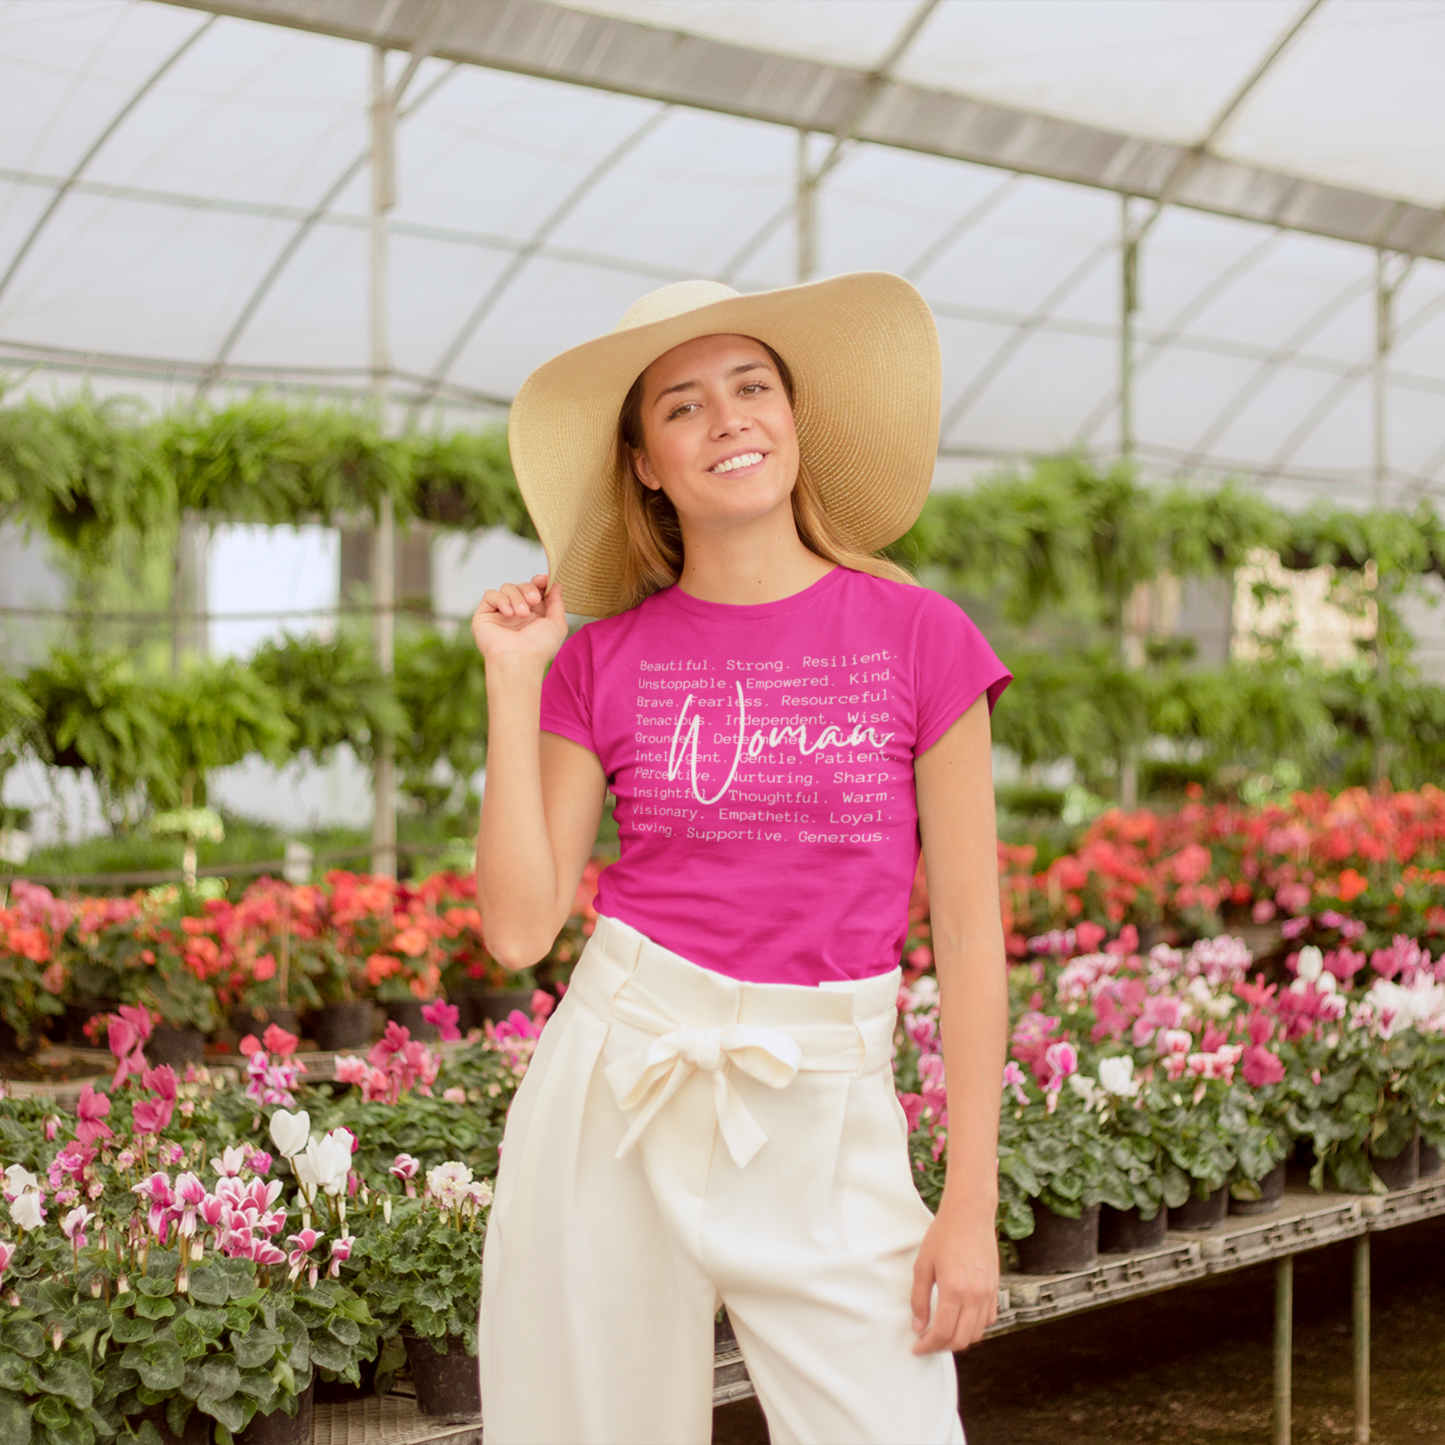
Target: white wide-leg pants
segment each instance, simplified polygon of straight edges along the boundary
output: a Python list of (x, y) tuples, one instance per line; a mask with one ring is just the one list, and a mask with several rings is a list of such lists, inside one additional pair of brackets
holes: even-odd
[(484, 1255), (479, 1360), (486, 1445), (705, 1445), (710, 1440), (714, 1313), (725, 1302), (775, 1442), (935, 1445), (963, 1441), (952, 1355), (914, 1356), (909, 1296), (915, 1255), (931, 1217), (911, 1184), (905, 1120), (892, 1086), (891, 1047), (898, 973), (820, 988), (741, 983), (694, 965), (616, 920), (602, 918), (586, 948), (564, 999), (545, 1029), (508, 1119)]

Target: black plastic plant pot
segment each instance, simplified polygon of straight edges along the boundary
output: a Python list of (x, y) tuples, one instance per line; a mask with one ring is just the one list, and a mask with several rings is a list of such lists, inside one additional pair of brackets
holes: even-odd
[(236, 1445), (313, 1445), (313, 1406), (316, 1380), (315, 1373), (306, 1390), (296, 1397), (296, 1408), (294, 1414), (288, 1415), (280, 1402), (269, 1415), (255, 1414), (250, 1422), (235, 1438)]
[(1138, 1208), (1119, 1210), (1107, 1205), (1101, 1206), (1099, 1226), (1099, 1251), (1103, 1253), (1128, 1253), (1160, 1248), (1166, 1244), (1167, 1213), (1162, 1203), (1150, 1220), (1144, 1220)]
[(370, 1047), (374, 1005), (368, 1000), (325, 1004), (308, 1015), (308, 1028), (320, 1051), (364, 1050)]
[(1284, 1191), (1286, 1166), (1283, 1160), (1257, 1182), (1261, 1197), (1254, 1200), (1235, 1198), (1231, 1192), (1228, 1204), (1228, 1214), (1239, 1216), (1254, 1216), (1274, 1213), (1281, 1207)]
[(38, 1022), (26, 1041), (22, 1043), (15, 1029), (7, 1022), (0, 1020), (0, 1058), (14, 1059), (25, 1058), (34, 1054), (38, 1047), (40, 1036)]
[(300, 1030), (298, 1009), (288, 1005), (246, 1007), (238, 1007), (230, 1010), (229, 1021), (231, 1029), (240, 1036), (253, 1035), (260, 1039), (268, 1026), (273, 1024), (299, 1038)]
[(471, 1021), (473, 1027), (481, 1027), (485, 1021), (500, 1023), (514, 1011), (519, 1010), (530, 1017), (532, 990), (524, 989), (487, 989), (475, 991), (471, 996), (473, 1012)]
[(474, 1418), (481, 1414), (478, 1356), (467, 1353), (464, 1340), (458, 1336), (447, 1336), (445, 1353), (439, 1351), (434, 1340), (402, 1334), (420, 1414), (437, 1417)]
[(159, 1024), (153, 1030), (151, 1036), (143, 1046), (143, 1052), (148, 1062), (155, 1067), (168, 1064), (174, 1067), (182, 1067), (188, 1064), (201, 1064), (204, 1059), (204, 1037), (200, 1030), (193, 1028), (177, 1028)]
[(1418, 1132), (1399, 1154), (1389, 1159), (1380, 1158), (1372, 1155), (1370, 1161), (1372, 1170), (1390, 1192), (1414, 1187), (1420, 1180), (1420, 1141)]
[[(173, 1433), (167, 1421), (166, 1404), (162, 1403), (150, 1407), (141, 1417), (130, 1417), (128, 1423), (136, 1433), (143, 1421), (149, 1421), (156, 1431), (161, 1445), (212, 1445), (214, 1420), (198, 1410), (192, 1409), (180, 1434)], [(123, 1433), (119, 1438), (125, 1438)]]
[(1418, 1176), (1421, 1180), (1434, 1177), (1441, 1173), (1442, 1165), (1442, 1157), (1439, 1149), (1421, 1140), (1419, 1146)]
[(423, 1019), (421, 1011), (424, 1006), (422, 1002), (414, 999), (385, 1001), (383, 1006), (389, 1020), (407, 1028), (413, 1040), (432, 1042), (438, 1040), (439, 1032), (436, 1026), (428, 1023)]
[(1096, 1264), (1099, 1245), (1100, 1206), (1096, 1204), (1082, 1210), (1079, 1219), (1072, 1219), (1055, 1213), (1036, 1199), (1032, 1204), (1034, 1230), (1032, 1234), (1016, 1241), (1020, 1273), (1034, 1275), (1063, 1274), (1091, 1268)]
[(1211, 1229), (1223, 1224), (1227, 1216), (1229, 1200), (1227, 1185), (1222, 1185), (1203, 1199), (1193, 1192), (1181, 1207), (1168, 1209), (1168, 1229), (1172, 1231), (1199, 1231)]
[(96, 1047), (103, 1049), (107, 1047), (105, 1031), (103, 1029), (98, 1040), (93, 1042), (84, 1033), (85, 1026), (93, 1016), (114, 1013), (119, 1009), (119, 1000), (95, 998), (79, 998), (65, 1004), (65, 1041), (73, 1047), (91, 1048)]

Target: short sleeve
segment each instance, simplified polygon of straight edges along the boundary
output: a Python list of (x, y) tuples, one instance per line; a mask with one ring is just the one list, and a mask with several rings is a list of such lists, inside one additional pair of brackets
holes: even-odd
[(935, 592), (926, 592), (915, 636), (913, 670), (916, 704), (915, 757), (934, 745), (980, 696), (986, 692), (990, 713), (1012, 677), (975, 624), (957, 604)]
[(568, 738), (595, 753), (599, 752), (593, 729), (594, 665), (588, 630), (585, 626), (566, 640), (543, 681), (540, 711), (540, 729)]

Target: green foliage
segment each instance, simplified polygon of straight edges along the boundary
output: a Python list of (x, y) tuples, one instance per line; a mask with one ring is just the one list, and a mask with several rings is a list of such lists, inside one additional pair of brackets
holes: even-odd
[(132, 795), (152, 783), (166, 787), (169, 740), (151, 689), (139, 682), (124, 657), (59, 651), (26, 675), (24, 686), (37, 714), (28, 725), (29, 738), (42, 760), (54, 766), (91, 772), (113, 825), (120, 826), (128, 819)]
[[(212, 770), (235, 764), (254, 753), (277, 765), (287, 761), (294, 728), (284, 712), (281, 697), (256, 669), (231, 660), (193, 665), (176, 683), (157, 692), (158, 714), (168, 736), (171, 764), (167, 777), (151, 789), (152, 801), (171, 806), (205, 803), (205, 776)], [(185, 798), (188, 781), (197, 784), (193, 798)]]
[[(485, 764), (487, 721), (484, 662), (467, 627), (462, 626), (449, 635), (436, 631), (408, 633), (399, 639), (395, 662), (395, 684), (398, 701), (406, 714), (406, 725), (396, 736), (396, 755), (404, 791), (434, 807), (453, 799), (459, 783), (464, 791), (468, 780)], [(448, 765), (452, 780), (438, 783), (434, 772), (441, 761)]]
[(516, 485), (503, 428), (495, 427), (481, 431), (409, 436), (406, 440), (412, 473), (412, 506), (416, 515), (443, 526), (472, 530), (502, 526), (520, 536), (536, 539), (536, 533)]
[(399, 733), (407, 721), (389, 685), (365, 644), (352, 634), (340, 634), (333, 639), (287, 636), (282, 642), (265, 642), (250, 659), (249, 668), (280, 696), (283, 713), (294, 728), (293, 748), (317, 761), (325, 761), (341, 743), (348, 743), (361, 758), (370, 759), (374, 737), (383, 732)]

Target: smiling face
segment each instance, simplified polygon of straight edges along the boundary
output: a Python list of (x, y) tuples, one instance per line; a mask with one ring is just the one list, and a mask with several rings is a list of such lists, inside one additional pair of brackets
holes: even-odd
[(712, 334), (677, 346), (653, 362), (642, 375), (640, 416), (643, 445), (632, 449), (633, 468), (644, 487), (667, 494), (685, 528), (750, 521), (787, 507), (798, 474), (799, 454), (793, 410), (781, 377), (766, 348), (750, 337)]

